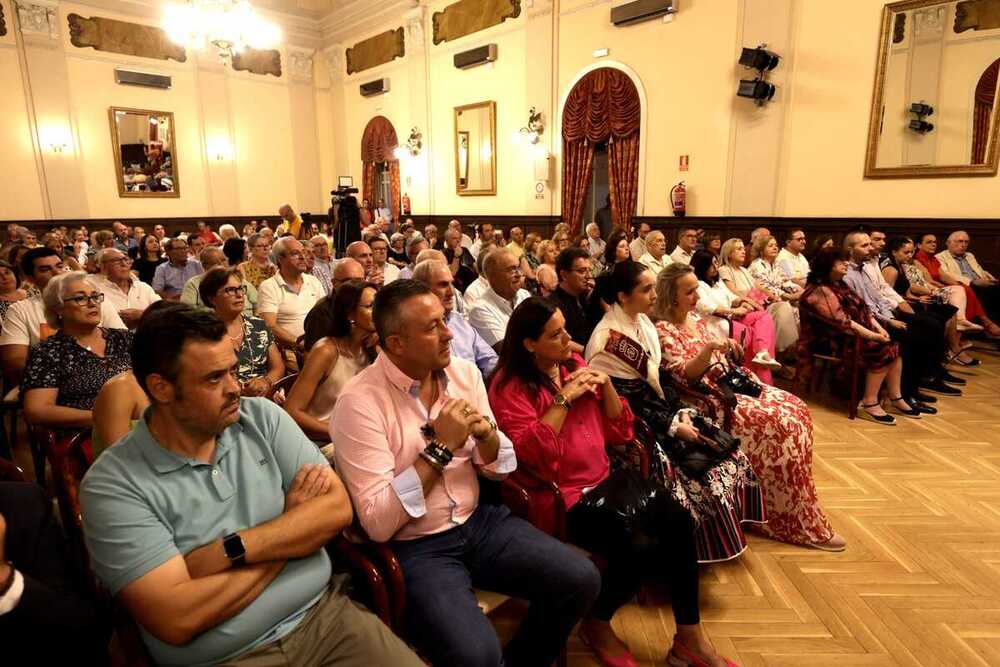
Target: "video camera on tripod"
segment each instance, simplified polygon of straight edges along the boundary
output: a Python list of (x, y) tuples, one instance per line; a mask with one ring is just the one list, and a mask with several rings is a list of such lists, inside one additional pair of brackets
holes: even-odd
[(331, 198), (331, 204), (335, 206), (352, 195), (359, 193), (358, 188), (353, 187), (353, 177), (347, 176), (341, 176), (338, 180), (338, 187), (330, 192)]

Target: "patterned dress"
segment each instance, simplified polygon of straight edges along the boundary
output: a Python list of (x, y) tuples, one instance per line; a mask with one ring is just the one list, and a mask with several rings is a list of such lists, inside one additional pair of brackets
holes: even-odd
[(262, 319), (255, 317), (244, 317), (243, 326), (243, 341), (238, 353), (236, 377), (241, 384), (245, 384), (251, 380), (266, 376), (268, 369), (268, 354), (270, 346), (274, 341), (273, 334)]
[(56, 405), (90, 411), (99, 391), (108, 380), (121, 373), (131, 369), (130, 351), (133, 333), (127, 330), (101, 328), (106, 344), (105, 355), (101, 357), (81, 346), (77, 341), (60, 330), (30, 350), (21, 387), (21, 396), (31, 389), (46, 388), (57, 388)]
[(277, 267), (270, 263), (262, 267), (251, 259), (242, 263), (238, 267), (243, 276), (245, 281), (251, 284), (258, 289), (263, 281), (273, 276), (277, 271)]
[[(768, 524), (762, 528), (771, 538), (795, 544), (821, 543), (833, 538), (834, 532), (819, 503), (812, 475), (812, 421), (807, 405), (799, 398), (780, 389), (762, 384), (762, 394), (757, 398), (738, 394), (732, 427), (733, 435), (741, 439), (742, 447), (750, 459), (764, 492)], [(692, 312), (685, 327), (663, 321), (656, 323), (663, 354), (662, 364), (677, 382), (690, 384), (683, 367), (700, 353), (706, 343), (714, 338), (701, 318)], [(718, 365), (708, 371), (701, 380), (714, 387), (724, 371)], [(725, 363), (724, 355), (715, 351), (712, 362)]]

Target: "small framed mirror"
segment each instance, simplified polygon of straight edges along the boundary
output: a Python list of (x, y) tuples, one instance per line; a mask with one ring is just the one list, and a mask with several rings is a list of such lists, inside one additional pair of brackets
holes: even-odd
[(170, 112), (114, 107), (109, 108), (109, 119), (113, 146), (115, 174), (119, 197), (180, 197), (180, 188), (177, 162), (174, 115)]
[(997, 98), (997, 74), (1000, 67), (1000, 0), (910, 0), (886, 4), (883, 11), (865, 164), (866, 178), (908, 178), (954, 176), (996, 175), (998, 171), (998, 130), (1000, 126)]
[(455, 107), (455, 145), (456, 193), (463, 196), (496, 195), (496, 103), (491, 101)]

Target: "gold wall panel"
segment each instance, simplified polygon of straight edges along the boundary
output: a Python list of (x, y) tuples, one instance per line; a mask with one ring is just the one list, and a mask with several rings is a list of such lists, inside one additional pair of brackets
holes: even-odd
[(954, 33), (960, 33), (970, 29), (978, 31), (1000, 28), (1000, 0), (965, 0), (957, 3), (954, 29)]
[(509, 18), (517, 18), (521, 12), (521, 0), (460, 0), (445, 8), (444, 12), (435, 12), (432, 17), (433, 31), (433, 43), (436, 45), (446, 41), (450, 41), (500, 24)]
[(185, 48), (172, 42), (162, 29), (152, 26), (137, 24), (100, 17), (87, 18), (71, 12), (68, 16), (71, 43), (78, 48), (92, 48), (96, 50), (149, 58), (165, 60), (172, 59), (183, 63), (187, 60)]
[(391, 61), (398, 57), (402, 58), (405, 54), (404, 29), (400, 27), (385, 32), (357, 43), (353, 47), (346, 49), (346, 57), (347, 75), (363, 71)]
[(242, 53), (233, 55), (232, 66), (235, 71), (246, 71), (260, 75), (272, 75), (279, 78), (282, 73), (280, 52), (276, 50), (259, 50), (247, 47)]
[(7, 31), (4, 14), (3, 7), (4, 6), (0, 5), (0, 36), (3, 36), (7, 34)]

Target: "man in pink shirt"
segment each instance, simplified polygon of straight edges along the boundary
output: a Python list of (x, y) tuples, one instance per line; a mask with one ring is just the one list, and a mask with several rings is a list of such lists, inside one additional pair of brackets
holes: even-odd
[[(474, 363), (452, 356), (444, 308), (427, 286), (404, 278), (384, 287), (375, 298), (373, 317), (382, 350), (375, 362), (348, 383), (339, 396), (330, 425), (337, 467), (351, 495), (359, 522), (372, 540), (389, 543), (401, 561), (407, 586), (407, 623), (412, 640), (435, 666), (549, 665), (557, 658), (570, 631), (595, 600), (600, 587), (600, 575), (589, 559), (516, 517), (504, 506), (480, 505), (477, 472), (497, 480), (517, 468), (513, 445), (495, 426), (482, 376)], [(472, 587), (488, 589), (528, 600), (532, 605), (514, 638), (502, 649), (490, 623), (477, 606)]]

